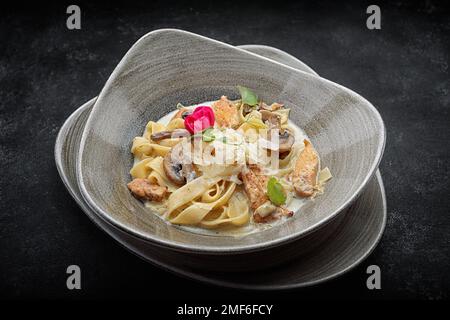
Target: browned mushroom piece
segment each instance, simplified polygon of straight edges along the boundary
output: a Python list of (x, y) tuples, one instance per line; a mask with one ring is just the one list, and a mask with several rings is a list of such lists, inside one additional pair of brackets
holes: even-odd
[(251, 112), (255, 110), (255, 108), (246, 104), (244, 104), (243, 107), (243, 115), (244, 117)]
[(185, 129), (177, 129), (173, 130), (166, 130), (155, 133), (151, 135), (151, 140), (156, 141), (158, 141), (166, 139), (173, 139), (177, 138), (186, 137), (190, 135), (189, 131)]
[(259, 110), (262, 116), (262, 120), (267, 123), (270, 130), (269, 133), (269, 137), (270, 139), (272, 129), (279, 129), (279, 153), (281, 154), (290, 151), (295, 141), (295, 137), (290, 131), (286, 129), (282, 130), (281, 127), (281, 117), (277, 114), (270, 111), (264, 110)]
[(280, 132), (279, 137), (279, 153), (281, 154), (285, 152), (288, 152), (292, 147), (295, 141), (295, 139), (292, 133), (288, 130), (284, 130), (283, 132)]
[(281, 119), (280, 115), (277, 114), (267, 110), (260, 110), (259, 112), (261, 113), (261, 117), (264, 122), (268, 122), (270, 128), (276, 128), (280, 129), (281, 125)]
[(182, 108), (180, 108), (176, 114), (175, 114), (171, 120), (179, 118), (185, 119), (184, 118), (189, 115), (194, 111), (184, 107)]
[(193, 164), (185, 164), (183, 165), (182, 166), (182, 176), (186, 178), (185, 179), (187, 183), (190, 182), (196, 178), (197, 178), (197, 174)]
[(290, 153), (290, 151), (286, 151), (288, 152), (280, 152), (279, 155), (279, 159), (285, 159)]
[(279, 103), (275, 103), (277, 102), (273, 103), (272, 104), (270, 107), (272, 111), (274, 111), (284, 108), (284, 105)]
[(266, 110), (271, 111), (269, 106), (265, 103), (263, 101), (259, 101), (261, 102), (257, 105), (257, 109), (260, 110)]
[(274, 111), (283, 108), (284, 105), (277, 103), (271, 103), (273, 104), (269, 106), (263, 102), (262, 101), (259, 105), (259, 109), (270, 111)]
[(170, 152), (167, 153), (163, 160), (163, 168), (166, 175), (173, 183), (179, 186), (183, 185), (187, 182), (189, 182), (195, 179), (197, 175), (193, 164), (188, 161), (183, 156), (183, 143), (179, 143), (173, 147)]

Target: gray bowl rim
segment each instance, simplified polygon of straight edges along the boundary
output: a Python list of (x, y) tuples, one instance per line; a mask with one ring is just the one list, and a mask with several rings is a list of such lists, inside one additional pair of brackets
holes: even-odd
[(92, 127), (93, 116), (99, 103), (105, 94), (105, 88), (110, 86), (131, 54), (136, 48), (138, 44), (147, 38), (159, 34), (170, 33), (174, 32), (199, 38), (216, 44), (220, 46), (239, 51), (247, 55), (252, 55), (256, 58), (278, 65), (284, 68), (288, 68), (295, 73), (299, 73), (311, 78), (315, 76), (284, 64), (223, 42), (180, 29), (165, 28), (155, 30), (146, 34), (136, 41), (123, 57), (111, 74), (102, 89), (87, 120), (84, 132), (83, 132), (80, 145), (80, 152), (77, 158), (77, 178), (81, 193), (84, 199), (90, 208), (99, 215), (105, 218), (114, 225), (122, 230), (151, 243), (164, 247), (185, 252), (191, 252), (209, 254), (232, 254), (258, 251), (289, 243), (306, 235), (317, 230), (331, 221), (340, 213), (350, 205), (359, 196), (375, 173), (381, 161), (385, 146), (386, 140), (386, 129), (383, 121), (378, 111), (370, 102), (360, 95), (353, 91), (341, 85), (321, 77), (324, 82), (335, 86), (348, 93), (357, 95), (362, 101), (366, 103), (365, 105), (373, 114), (379, 125), (382, 129), (380, 133), (381, 138), (377, 148), (376, 155), (371, 167), (360, 185), (351, 197), (332, 213), (320, 221), (304, 230), (279, 238), (262, 242), (257, 244), (216, 247), (201, 245), (189, 245), (172, 241), (169, 239), (160, 238), (148, 233), (135, 230), (124, 223), (118, 221), (97, 205), (95, 201), (90, 195), (84, 184), (82, 172), (82, 159), (87, 137), (88, 128)]
[[(246, 50), (259, 49), (263, 49), (268, 51), (275, 52), (283, 56), (293, 60), (297, 64), (298, 64), (302, 65), (305, 70), (303, 70), (297, 69), (300, 71), (311, 74), (312, 75), (319, 76), (319, 74), (308, 65), (294, 56), (280, 49), (270, 46), (266, 45), (252, 44), (248, 44), (244, 45), (237, 45), (236, 48), (238, 48)], [(261, 55), (261, 57), (263, 57), (284, 65), (286, 65), (286, 64), (276, 60)], [(250, 52), (254, 54), (254, 52), (250, 51)]]

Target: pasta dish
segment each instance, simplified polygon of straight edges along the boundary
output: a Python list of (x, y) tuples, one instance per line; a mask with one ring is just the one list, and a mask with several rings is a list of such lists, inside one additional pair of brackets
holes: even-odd
[(290, 109), (279, 103), (267, 104), (248, 88), (237, 86), (242, 99), (230, 100), (224, 95), (218, 100), (187, 107), (179, 104), (175, 110), (157, 121), (148, 122), (143, 135), (134, 138), (131, 148), (135, 163), (130, 171), (132, 181), (127, 185), (132, 194), (168, 222), (177, 225), (192, 226), (197, 228), (223, 230), (267, 227), (293, 216), (305, 202), (323, 192), (324, 183), (332, 177), (328, 168), (321, 169), (320, 157), (306, 134), (289, 119)]

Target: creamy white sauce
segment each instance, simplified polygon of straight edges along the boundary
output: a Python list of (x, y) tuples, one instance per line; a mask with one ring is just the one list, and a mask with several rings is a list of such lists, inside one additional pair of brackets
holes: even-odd
[[(240, 227), (232, 226), (221, 227), (213, 229), (209, 229), (193, 226), (176, 225), (171, 223), (164, 219), (163, 211), (164, 207), (156, 203), (148, 201), (145, 201), (145, 206), (160, 213), (159, 216), (165, 222), (175, 227), (194, 233), (206, 235), (227, 236), (236, 236), (241, 237), (252, 233), (259, 232), (280, 224), (289, 219), (297, 218), (301, 213), (300, 208), (309, 200), (296, 197), (293, 192), (288, 192), (286, 207), (295, 213), (292, 217), (282, 217), (275, 221), (268, 223), (254, 223), (251, 218), (250, 222), (246, 225)], [(303, 142), (305, 139), (310, 140), (304, 131), (290, 120), (288, 120), (288, 126), (294, 132), (295, 140), (294, 147), (303, 148)], [(155, 122), (167, 125), (173, 117), (179, 110), (175, 109)], [(194, 109), (199, 106), (211, 106), (216, 101), (210, 101), (190, 106), (184, 106), (188, 109)], [(140, 162), (135, 156), (134, 163)], [(145, 133), (144, 129), (143, 136)]]

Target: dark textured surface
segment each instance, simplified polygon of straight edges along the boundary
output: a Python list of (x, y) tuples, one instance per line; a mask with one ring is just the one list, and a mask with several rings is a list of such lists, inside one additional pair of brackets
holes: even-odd
[[(144, 2), (115, 7), (82, 3), (82, 31), (69, 31), (65, 26), (65, 4), (44, 7), (2, 8), (0, 23), (0, 155), (2, 170), (0, 190), (0, 296), (12, 298), (129, 298), (158, 296), (162, 298), (171, 296), (175, 286), (179, 297), (193, 297), (189, 292), (196, 291), (195, 301), (208, 301), (214, 298), (230, 299), (249, 298), (249, 292), (217, 288), (184, 279), (155, 268), (129, 253), (94, 226), (76, 205), (60, 181), (53, 161), (53, 146), (59, 128), (70, 113), (99, 92), (111, 71), (130, 46), (145, 33), (158, 28), (173, 27), (184, 29), (233, 44), (265, 44), (280, 48), (300, 58), (322, 76), (348, 87), (363, 95), (377, 107), (385, 121), (388, 136), (385, 155), (380, 168), (386, 187), (388, 207), (388, 224), (380, 245), (368, 259), (350, 273), (329, 283), (301, 290), (271, 293), (250, 293), (253, 299), (352, 298), (414, 298), (433, 299), (448, 298), (450, 285), (449, 140), (449, 13), (438, 1), (415, 5), (403, 2), (382, 5), (382, 31), (369, 31), (365, 25), (367, 3), (264, 5), (223, 5), (218, 9), (210, 5), (193, 3), (184, 7), (173, 4)], [(83, 274), (82, 291), (68, 291), (65, 286), (65, 268), (71, 264), (80, 264)], [(366, 290), (366, 266), (378, 264), (382, 271), (382, 291)]]

